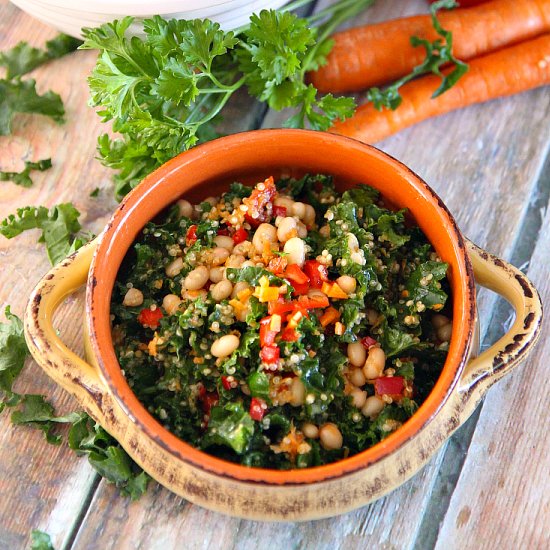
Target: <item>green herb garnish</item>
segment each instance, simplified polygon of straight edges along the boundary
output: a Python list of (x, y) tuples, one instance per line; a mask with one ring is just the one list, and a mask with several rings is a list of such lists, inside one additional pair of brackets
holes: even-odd
[(17, 185), (25, 187), (30, 187), (33, 183), (29, 173), (34, 170), (40, 171), (44, 171), (52, 167), (51, 159), (44, 159), (36, 162), (30, 161), (25, 161), (25, 168), (20, 172), (16, 172), (0, 171), (0, 181), (11, 181)]
[[(442, 38), (438, 38), (433, 42), (414, 36), (409, 40), (414, 47), (423, 46), (426, 51), (426, 59), (408, 74), (383, 90), (376, 87), (371, 88), (367, 94), (367, 99), (372, 102), (375, 108), (379, 110), (385, 108), (394, 110), (401, 104), (402, 98), (398, 90), (403, 85), (418, 76), (431, 73), (441, 77), (441, 84), (433, 93), (432, 98), (436, 98), (452, 87), (468, 70), (468, 65), (458, 59), (452, 54), (453, 38), (451, 32), (443, 29), (436, 15), (438, 10), (455, 8), (459, 4), (454, 0), (440, 0), (433, 3), (430, 9), (433, 27)], [(454, 65), (454, 69), (446, 75), (441, 72), (441, 67), (448, 64)]]

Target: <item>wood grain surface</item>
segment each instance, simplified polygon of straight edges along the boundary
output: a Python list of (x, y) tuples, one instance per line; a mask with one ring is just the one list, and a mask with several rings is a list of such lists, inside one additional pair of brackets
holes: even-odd
[[(302, 548), (327, 549), (368, 547), (390, 549), (421, 548), (548, 548), (550, 455), (546, 435), (548, 419), (548, 322), (539, 346), (526, 364), (490, 391), (477, 420), (469, 423), (417, 476), (382, 500), (341, 517), (299, 524), (276, 524), (245, 521), (222, 516), (192, 505), (155, 484), (139, 502), (132, 503), (121, 497), (116, 489), (100, 480), (84, 459), (79, 459), (64, 446), (49, 446), (39, 432), (11, 426), (7, 413), (0, 415), (0, 550), (27, 548), (31, 529), (48, 531), (56, 549), (125, 549), (218, 548), (261, 549)], [(550, 95), (546, 88), (448, 114), (402, 132), (378, 145), (416, 171), (439, 193), (468, 237), (492, 252), (511, 259), (517, 251), (517, 243), (537, 242), (529, 272), (546, 299), (550, 296), (548, 261), (550, 246), (550, 216), (531, 224), (535, 212), (529, 208), (536, 194), (547, 205), (550, 174), (542, 169), (549, 149)], [(2, 218), (20, 206), (72, 201), (83, 214), (82, 225), (98, 233), (114, 208), (109, 172), (95, 160), (95, 138), (104, 130), (93, 110), (87, 107), (86, 77), (95, 60), (95, 52), (78, 52), (34, 71), (39, 90), (54, 89), (64, 98), (67, 123), (59, 125), (41, 117), (17, 116), (13, 136), (0, 137), (0, 169), (19, 169), (23, 160), (53, 157), (54, 168), (34, 175), (35, 186), (27, 190), (5, 182), (0, 185), (0, 214)], [(31, 288), (49, 267), (42, 247), (36, 244), (37, 233), (27, 233), (10, 242), (0, 238), (0, 305), (11, 304), (14, 312), (21, 315)], [(14, 45), (22, 38), (39, 47), (56, 33), (6, 2), (0, 0), (0, 51)], [(277, 128), (288, 114), (267, 113), (243, 94), (231, 107), (224, 126), (227, 133), (260, 126)], [(77, 406), (29, 360), (17, 390), (47, 394), (63, 413)], [(82, 296), (75, 296), (61, 307), (57, 324), (66, 343), (80, 352)], [(385, 0), (352, 22), (375, 21), (427, 11), (425, 0)], [(480, 313), (483, 329), (499, 322), (496, 296), (480, 292)], [(459, 481), (448, 486), (446, 499), (435, 490), (451, 473)], [(97, 200), (88, 196), (98, 186), (102, 190)], [(448, 456), (463, 448), (465, 456)], [(316, 10), (330, 2), (320, 1)]]

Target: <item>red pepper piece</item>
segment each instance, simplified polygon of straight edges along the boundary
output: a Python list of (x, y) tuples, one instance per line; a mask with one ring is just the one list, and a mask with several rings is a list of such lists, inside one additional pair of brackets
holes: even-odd
[(261, 319), (260, 324), (260, 345), (261, 347), (273, 345), (275, 341), (275, 339), (277, 332), (270, 329), (271, 316)]
[(138, 322), (144, 326), (148, 326), (152, 329), (156, 329), (158, 327), (160, 319), (163, 317), (162, 311), (157, 307), (156, 309), (152, 310), (148, 308), (141, 310), (137, 318)]
[(225, 390), (231, 390), (232, 388), (231, 384), (229, 381), (227, 376), (221, 376), (222, 386), (223, 386)]
[(188, 230), (186, 236), (186, 245), (189, 246), (193, 245), (197, 240), (197, 235), (196, 233), (197, 229), (197, 225), (191, 225)]
[(219, 400), (219, 396), (217, 392), (206, 392), (205, 396), (201, 399), (202, 407), (204, 413), (209, 416), (212, 408), (218, 404)]
[(281, 340), (287, 342), (294, 342), (298, 340), (299, 338), (298, 332), (293, 328), (289, 327), (286, 327), (282, 333), (281, 336)]
[(272, 207), (271, 202), (277, 192), (273, 177), (269, 177), (265, 181), (258, 184), (251, 193), (250, 197), (243, 199), (243, 204), (248, 207), (248, 211), (245, 215), (245, 219), (252, 227), (256, 227), (265, 222), (270, 220), (272, 213)]
[(376, 379), (374, 385), (376, 394), (381, 395), (400, 396), (403, 394), (404, 384), (404, 378), (400, 376), (395, 376), (393, 377), (381, 377)]
[(230, 236), (229, 229), (226, 227), (223, 228), (219, 228), (217, 231), (217, 235), (220, 236)]
[(310, 279), (310, 286), (313, 288), (321, 288), (323, 283), (329, 281), (327, 267), (315, 260), (307, 260), (304, 265), (304, 271)]
[(288, 262), (286, 258), (280, 256), (276, 256), (270, 260), (267, 269), (276, 275), (282, 275), (284, 272), (288, 264)]
[(251, 401), (249, 413), (252, 419), (256, 421), (261, 421), (263, 418), (267, 410), (267, 406), (264, 400), (260, 398), (252, 397)]
[(300, 284), (296, 282), (292, 282), (292, 287), (293, 285), (294, 290), (293, 294), (297, 296), (307, 294), (311, 287), (309, 282), (301, 284)]
[(248, 239), (248, 233), (245, 229), (241, 227), (233, 234), (232, 238), (235, 245), (239, 244), (244, 241)]
[(369, 336), (365, 336), (365, 337), (361, 339), (361, 344), (367, 349), (376, 345), (377, 343), (377, 341), (373, 338)]
[(280, 357), (280, 350), (278, 346), (274, 345), (269, 345), (261, 348), (260, 353), (260, 357), (262, 361), (268, 364), (273, 364), (277, 363)]
[(293, 283), (296, 283), (300, 285), (303, 285), (309, 282), (309, 278), (299, 266), (295, 264), (290, 264), (287, 268), (283, 276), (288, 279)]
[(285, 302), (283, 298), (279, 297), (278, 301), (272, 301), (268, 303), (268, 312), (270, 315), (275, 314), (281, 315), (294, 310), (296, 305), (295, 302), (289, 301), (291, 302)]
[(280, 216), (282, 217), (286, 217), (287, 213), (287, 208), (283, 206), (274, 205), (273, 208), (273, 213), (274, 217)]

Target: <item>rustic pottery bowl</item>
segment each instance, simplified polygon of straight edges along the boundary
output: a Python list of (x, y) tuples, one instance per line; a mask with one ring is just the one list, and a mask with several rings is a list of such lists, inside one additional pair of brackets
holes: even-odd
[[(85, 410), (118, 440), (135, 461), (165, 487), (195, 503), (215, 511), (257, 520), (306, 520), (340, 514), (366, 504), (393, 490), (417, 472), (471, 413), (491, 385), (515, 367), (528, 354), (538, 335), (543, 311), (537, 292), (520, 271), (465, 240), (445, 206), (430, 188), (404, 165), (374, 148), (346, 138), (324, 133), (295, 130), (265, 130), (238, 134), (213, 141), (182, 154), (152, 173), (122, 202), (101, 236), (51, 270), (36, 287), (26, 312), (25, 333), (32, 355), (50, 376), (76, 397)], [(449, 263), (453, 302), (453, 329), (448, 358), (431, 394), (409, 421), (383, 441), (355, 456), (327, 465), (300, 470), (286, 471), (243, 467), (203, 453), (173, 435), (151, 416), (131, 391), (119, 367), (112, 344), (109, 320), (111, 292), (121, 261), (144, 225), (168, 205), (183, 196), (193, 201), (221, 192), (234, 179), (252, 183), (271, 175), (302, 175), (306, 172), (334, 174), (341, 190), (361, 182), (377, 187), (395, 207), (407, 207), (443, 260)], [(515, 309), (516, 319), (507, 334), (479, 356), (472, 359), (476, 324), (476, 282), (501, 294)], [(87, 282), (85, 336), (87, 355), (86, 362), (65, 347), (52, 326), (52, 316), (62, 299)]]

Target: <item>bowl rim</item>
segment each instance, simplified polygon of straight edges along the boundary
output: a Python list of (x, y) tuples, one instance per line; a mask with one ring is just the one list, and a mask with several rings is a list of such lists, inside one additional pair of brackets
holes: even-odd
[[(90, 267), (86, 291), (86, 316), (91, 348), (103, 379), (118, 404), (135, 425), (169, 454), (195, 468), (236, 481), (270, 485), (292, 485), (321, 482), (354, 473), (386, 458), (401, 449), (435, 417), (452, 393), (467, 362), (471, 348), (476, 314), (475, 279), (462, 235), (448, 209), (435, 192), (414, 172), (399, 161), (374, 147), (343, 136), (307, 130), (283, 129), (261, 129), (234, 134), (199, 145), (167, 162), (147, 177), (124, 198), (102, 233)], [(288, 470), (248, 467), (227, 461), (205, 453), (180, 439), (161, 425), (139, 401), (128, 385), (117, 360), (112, 342), (109, 319), (112, 286), (103, 274), (113, 268), (109, 261), (118, 237), (128, 231), (125, 225), (140, 210), (146, 210), (148, 198), (155, 193), (192, 163), (200, 163), (215, 155), (227, 155), (241, 148), (258, 147), (278, 140), (298, 142), (303, 146), (321, 145), (342, 148), (352, 154), (373, 156), (377, 160), (387, 164), (394, 173), (409, 184), (428, 207), (438, 214), (444, 226), (458, 270), (453, 283), (453, 319), (460, 313), (460, 323), (454, 323), (449, 352), (441, 373), (428, 397), (410, 419), (386, 438), (373, 446), (350, 457), (325, 465), (301, 469)], [(125, 256), (135, 237), (121, 255)], [(157, 212), (147, 213), (150, 220)], [(187, 187), (181, 194), (189, 192)], [(142, 223), (135, 233), (142, 229)]]

